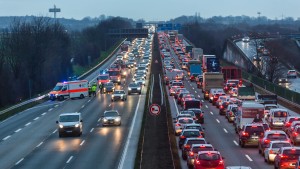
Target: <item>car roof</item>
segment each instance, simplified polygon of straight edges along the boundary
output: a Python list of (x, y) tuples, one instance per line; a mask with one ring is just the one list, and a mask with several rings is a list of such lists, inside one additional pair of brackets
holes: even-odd
[(118, 111), (116, 110), (105, 110), (104, 113), (111, 112), (117, 112), (118, 114)]
[(218, 151), (200, 151), (199, 150), (198, 155), (201, 154), (213, 153), (220, 154), (220, 152)]
[(251, 167), (247, 166), (227, 166), (226, 169), (253, 169)]
[(270, 109), (270, 112), (280, 111), (284, 111), (288, 112), (288, 110), (283, 108), (273, 108), (275, 109)]
[(192, 126), (197, 126), (201, 127), (202, 125), (201, 124), (193, 123), (194, 124), (189, 124), (185, 125), (185, 127)]
[(205, 146), (206, 147), (212, 147), (213, 148), (212, 144), (192, 144), (192, 148), (195, 147)]
[(281, 140), (274, 140), (269, 142), (271, 143), (269, 144), (280, 143), (291, 143), (289, 141)]
[(63, 113), (58, 116), (72, 115), (81, 115), (81, 113), (76, 112), (73, 112), (69, 113)]
[(283, 151), (284, 150), (289, 150), (293, 149), (300, 150), (300, 147), (281, 147)]
[(202, 140), (206, 141), (205, 138), (193, 137), (189, 138), (186, 138), (186, 140), (189, 140), (187, 141), (192, 140)]
[(286, 134), (284, 131), (280, 130), (269, 130), (264, 132), (267, 134), (278, 134), (276, 133), (281, 134)]
[(185, 132), (194, 131), (199, 132), (199, 130), (197, 129), (185, 129), (181, 132)]

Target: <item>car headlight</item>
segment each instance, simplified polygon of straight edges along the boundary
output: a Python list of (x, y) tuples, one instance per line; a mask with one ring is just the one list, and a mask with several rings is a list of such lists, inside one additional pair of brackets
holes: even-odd
[(140, 86), (139, 88), (138, 86), (137, 90), (141, 90)]
[(76, 124), (75, 126), (76, 128), (79, 127), (79, 124)]
[(112, 99), (114, 96), (115, 95), (112, 95)]
[(118, 122), (122, 119), (119, 117), (118, 117), (114, 119), (116, 120), (114, 121)]
[(126, 72), (123, 72), (123, 75), (126, 75)]
[(104, 120), (102, 121), (107, 122), (107, 119), (105, 118), (102, 119)]
[(59, 94), (55, 94), (56, 98), (58, 95)]
[(132, 90), (129, 86), (128, 90)]
[(123, 94), (120, 96), (123, 97)]
[(60, 124), (59, 127), (62, 128), (63, 128), (63, 125)]

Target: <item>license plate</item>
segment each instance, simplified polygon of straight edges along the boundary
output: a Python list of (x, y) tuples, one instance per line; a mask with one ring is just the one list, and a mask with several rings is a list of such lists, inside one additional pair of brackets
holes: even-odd
[(253, 136), (250, 138), (257, 139), (258, 139), (258, 136)]

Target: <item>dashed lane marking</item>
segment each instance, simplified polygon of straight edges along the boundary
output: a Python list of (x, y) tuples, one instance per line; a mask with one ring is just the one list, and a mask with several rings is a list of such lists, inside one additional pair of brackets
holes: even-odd
[(83, 140), (80, 144), (81, 147), (85, 142), (85, 140)]
[(209, 108), (207, 107), (209, 106), (205, 105), (206, 108)]
[(99, 118), (98, 121), (99, 123), (101, 120), (101, 118)]
[(26, 124), (24, 125), (27, 126), (31, 124), (31, 122), (30, 122)]
[(92, 132), (93, 132), (94, 128), (93, 128), (89, 131)]
[(60, 105), (56, 105), (54, 106), (55, 108), (59, 106)]
[(213, 112), (210, 111), (210, 114), (213, 115)]
[(229, 132), (224, 128), (223, 129), (225, 133), (227, 133)]
[(219, 123), (221, 122), (217, 119), (215, 120)]
[(41, 143), (40, 143), (35, 147), (40, 147), (43, 143), (42, 141)]
[(233, 142), (237, 147), (238, 145), (238, 144), (234, 139)]
[(39, 117), (37, 117), (34, 119), (35, 121), (39, 119)]
[(46, 112), (45, 112), (41, 114), (42, 116), (46, 115)]
[(204, 102), (204, 100), (201, 100), (201, 102)]
[(86, 106), (84, 105), (83, 104), (81, 108), (84, 108)]
[(193, 86), (193, 91), (195, 89)]
[[(200, 98), (200, 95), (197, 96)], [(201, 101), (202, 101), (202, 100), (201, 99)]]
[(6, 137), (2, 139), (4, 141), (10, 138), (12, 136), (8, 135), (10, 136), (6, 136)]
[(15, 133), (16, 133), (22, 130), (21, 128), (20, 128), (16, 130)]
[(194, 92), (197, 93), (197, 91)]
[(246, 154), (246, 156), (245, 154), (246, 158), (250, 161), (254, 161), (250, 158), (250, 156)]
[(52, 134), (56, 133), (57, 129), (55, 129), (52, 133), (54, 133)]
[(73, 156), (71, 156), (67, 161), (66, 163), (68, 163), (72, 160)]
[(23, 161), (25, 159), (23, 158), (21, 159), (17, 162), (14, 164), (17, 165)]
[(88, 100), (89, 103), (91, 100)]
[(109, 104), (109, 108), (111, 105), (112, 104)]
[(49, 112), (53, 110), (53, 108), (51, 108), (48, 110)]

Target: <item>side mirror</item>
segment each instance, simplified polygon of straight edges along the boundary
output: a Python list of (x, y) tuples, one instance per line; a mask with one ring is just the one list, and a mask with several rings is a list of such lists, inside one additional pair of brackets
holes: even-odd
[(206, 130), (204, 129), (206, 128), (202, 127), (203, 130)]
[(56, 121), (56, 125), (57, 124), (60, 122)]
[(80, 122), (83, 122), (83, 120), (80, 120)]
[(226, 157), (222, 157), (223, 161), (225, 158)]

